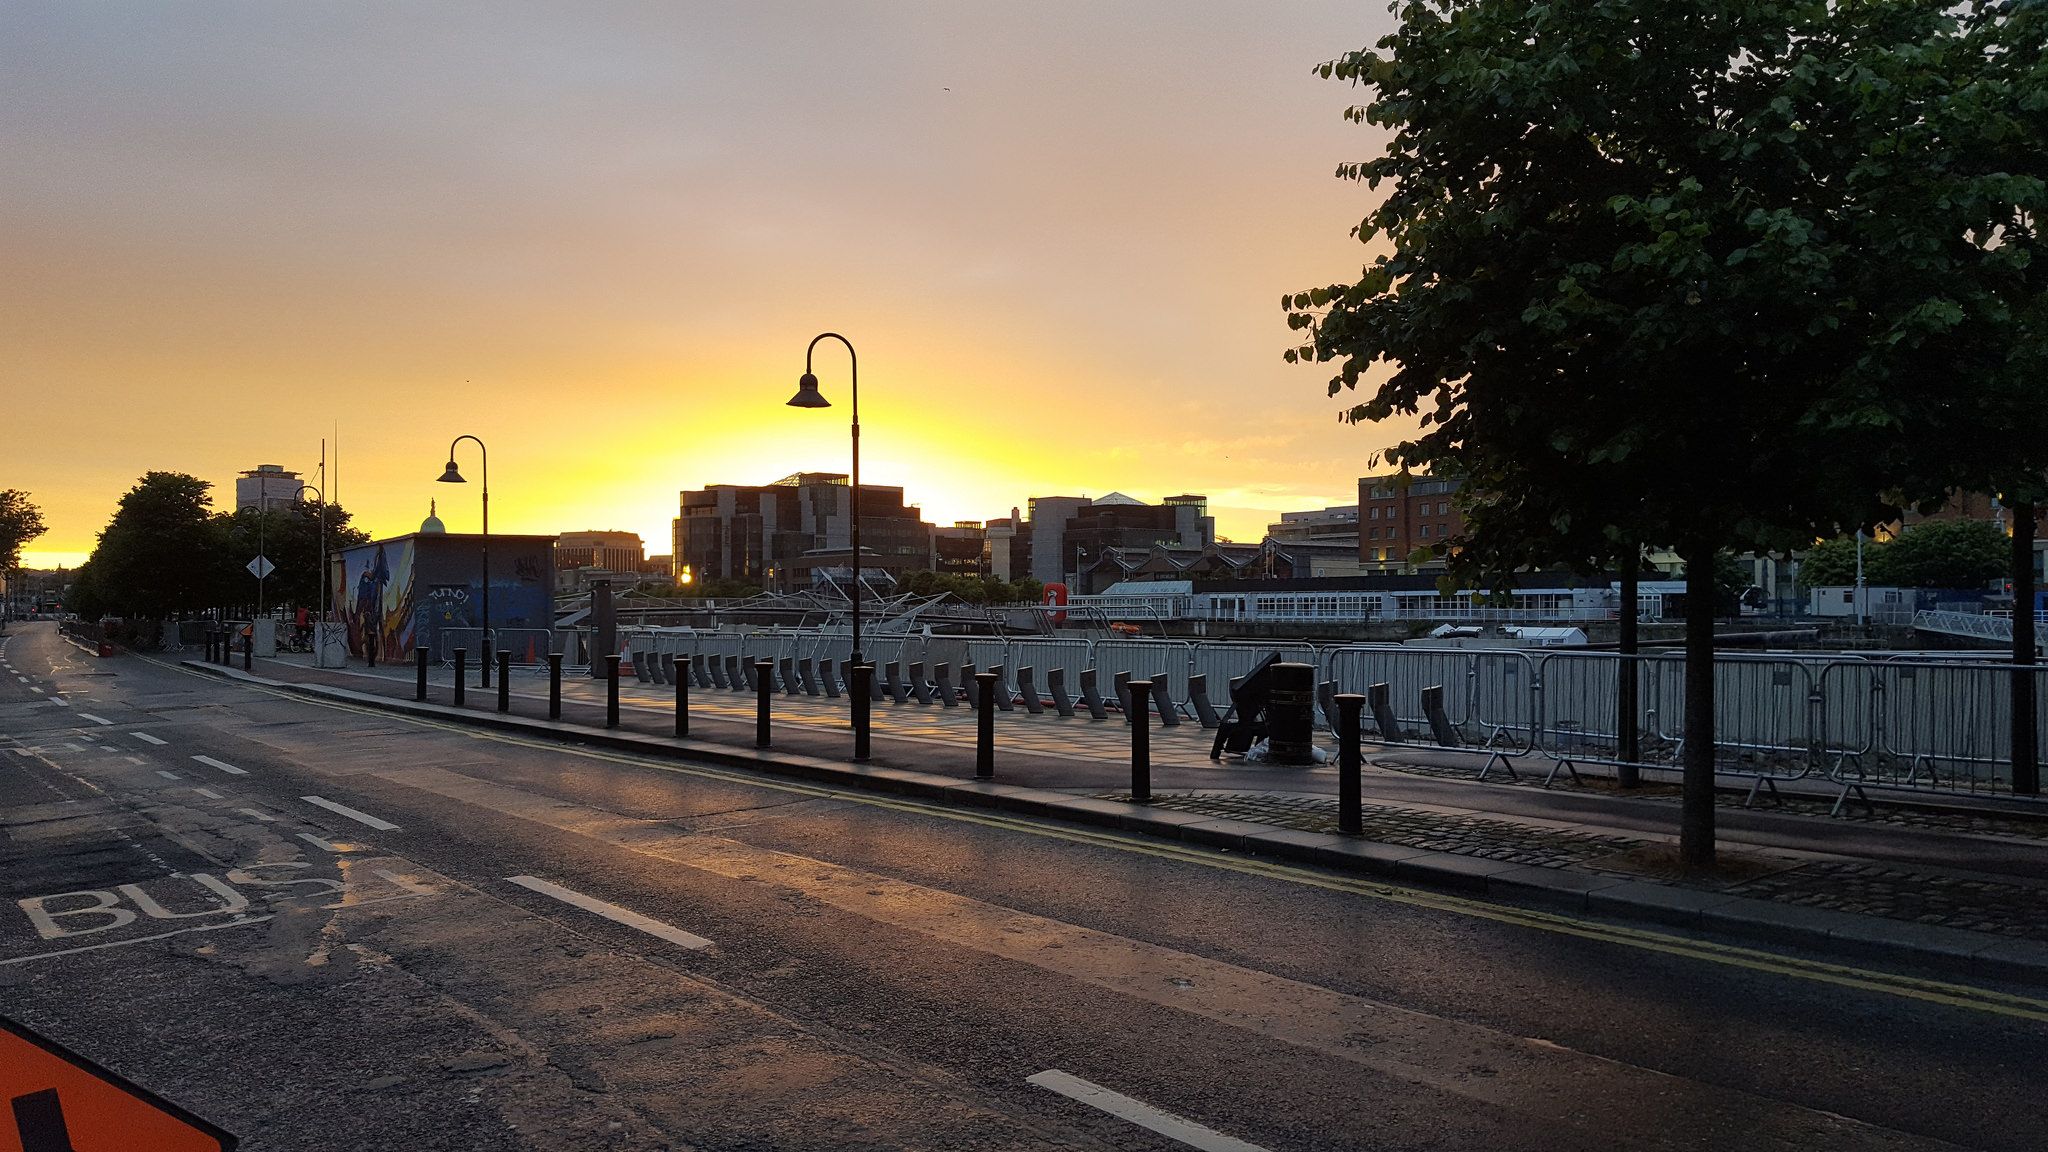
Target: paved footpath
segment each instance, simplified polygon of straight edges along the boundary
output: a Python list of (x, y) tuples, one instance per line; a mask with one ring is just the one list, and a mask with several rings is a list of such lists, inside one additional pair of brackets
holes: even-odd
[[(1625, 796), (1599, 777), (1545, 788), (1526, 761), (1512, 778), (1496, 768), (1481, 780), (1485, 756), (1444, 750), (1366, 745), (1364, 842), (1412, 852), (1395, 869), (1408, 878), (1462, 886), (1486, 862), (1520, 870), (1495, 874), (1497, 895), (1808, 944), (1823, 941), (1946, 965), (1972, 957), (1998, 957), (1993, 974), (2048, 983), (2048, 821), (2000, 811), (1886, 806), (1848, 818), (1830, 817), (1828, 798), (1808, 794), (1751, 810), (1730, 790), (1719, 812), (1722, 866), (1714, 876), (1685, 875), (1675, 864), (1676, 788), (1659, 783)], [(1333, 767), (1300, 768), (1208, 759), (1212, 734), (1191, 723), (1162, 729), (1155, 718), (1152, 739), (1154, 824), (1174, 817), (1335, 838), (1337, 779)], [(1114, 712), (1108, 722), (1019, 709), (996, 715), (997, 783), (1129, 806), (1128, 726)], [(974, 714), (969, 708), (874, 703), (872, 766), (967, 780), (974, 776)], [(845, 699), (773, 696), (774, 756), (843, 763), (851, 752)], [(750, 692), (691, 690), (691, 748), (726, 747), (754, 757), (756, 701)], [(256, 676), (409, 701), (416, 686), (412, 667), (315, 670), (300, 659), (256, 660)], [(671, 738), (675, 689), (628, 678), (621, 683), (622, 737)], [(584, 677), (564, 677), (563, 722), (601, 730), (605, 685)], [(515, 717), (545, 717), (545, 673), (517, 670), (509, 709)], [(469, 686), (464, 707), (481, 718), (495, 713), (496, 690)], [(429, 701), (451, 703), (449, 671), (431, 669)]]

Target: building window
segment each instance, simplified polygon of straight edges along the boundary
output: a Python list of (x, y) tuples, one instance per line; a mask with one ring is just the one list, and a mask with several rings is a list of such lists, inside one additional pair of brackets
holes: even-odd
[(1449, 508), (1448, 502), (1439, 502), (1437, 509), (1438, 515), (1443, 515), (1448, 514)]
[(1423, 538), (1429, 538), (1431, 535), (1431, 526), (1425, 524), (1421, 529), (1420, 533)]
[(1376, 506), (1370, 510), (1370, 518), (1376, 520), (1380, 518), (1380, 509)]
[(1386, 518), (1391, 519), (1395, 518), (1398, 510), (1398, 505), (1391, 505), (1386, 508)]

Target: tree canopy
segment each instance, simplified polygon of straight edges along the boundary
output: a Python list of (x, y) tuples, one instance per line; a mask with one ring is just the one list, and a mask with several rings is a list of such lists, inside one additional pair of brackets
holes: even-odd
[(217, 606), (231, 568), (224, 525), (211, 510), (210, 483), (183, 473), (150, 471), (119, 500), (116, 511), (74, 581), (70, 607), (85, 617), (116, 616), (163, 619), (175, 612)]
[(245, 567), (257, 555), (259, 546), (276, 567), (264, 583), (265, 607), (318, 606), (320, 599), (319, 541), (322, 514), (326, 518), (328, 551), (369, 540), (367, 534), (350, 526), (350, 515), (341, 507), (297, 502), (287, 510), (214, 512), (209, 482), (178, 472), (149, 472), (123, 496), (95, 548), (75, 577), (68, 607), (86, 618), (108, 616), (153, 619), (233, 605), (255, 605), (257, 580)]
[[(1306, 336), (1287, 358), (1337, 364), (1330, 395), (1363, 388), (1349, 421), (1417, 417), (1420, 431), (1385, 451), (1396, 465), (1464, 478), (1467, 533), (1447, 546), (1452, 578), (1502, 586), (1518, 568), (1563, 563), (1586, 571), (1648, 543), (1677, 547), (1698, 584), (1689, 598), (1684, 858), (1712, 859), (1712, 557), (1721, 550), (1777, 550), (1896, 519), (1902, 500), (1932, 498), (1970, 473), (1942, 453), (1974, 453), (1977, 475), (2027, 459), (1997, 422), (2031, 410), (2039, 389), (2012, 365), (2027, 360), (2025, 246), (2003, 237), (2032, 226), (2038, 185), (1998, 166), (2038, 141), (2039, 17), (2030, 3), (1953, 6), (1922, 0), (1837, 5), (1807, 0), (1404, 0), (1398, 31), (1321, 69), (1372, 91), (1348, 116), (1390, 133), (1382, 155), (1338, 170), (1384, 194), (1353, 234), (1372, 251), (1359, 280), (1286, 296), (1289, 325)], [(1963, 369), (1946, 398), (1930, 384), (1939, 365)]]
[[(1892, 540), (1863, 540), (1864, 578), (1866, 585), (1923, 588), (1980, 589), (2005, 573), (2010, 550), (2004, 530), (1994, 522), (1961, 520), (1928, 520), (1906, 528)], [(1800, 588), (1854, 584), (1856, 573), (1856, 540), (1841, 537), (1812, 547), (1801, 562), (1798, 578)]]
[(0, 491), (0, 569), (12, 569), (18, 565), (21, 551), (24, 545), (44, 532), (45, 528), (39, 508), (31, 500), (27, 492), (10, 489)]

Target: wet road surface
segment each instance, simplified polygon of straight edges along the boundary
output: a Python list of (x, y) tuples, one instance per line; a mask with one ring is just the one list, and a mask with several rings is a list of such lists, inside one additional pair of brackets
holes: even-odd
[(2048, 1147), (2038, 1105), (2048, 1006), (2024, 989), (1974, 989), (1672, 936), (1492, 906), (1207, 850), (426, 723), (221, 683), (149, 658), (92, 658), (44, 625), (13, 626), (0, 658), (0, 1011), (244, 1136), (244, 1149), (501, 1148), (1998, 1148)]

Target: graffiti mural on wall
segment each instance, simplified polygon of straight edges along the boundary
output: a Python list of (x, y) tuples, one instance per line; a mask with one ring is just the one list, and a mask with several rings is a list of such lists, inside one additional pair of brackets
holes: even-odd
[(386, 659), (410, 651), (414, 641), (414, 587), (415, 547), (410, 539), (357, 547), (344, 552), (335, 570), (334, 603), (340, 608), (351, 654), (362, 656), (373, 643), (377, 655)]

